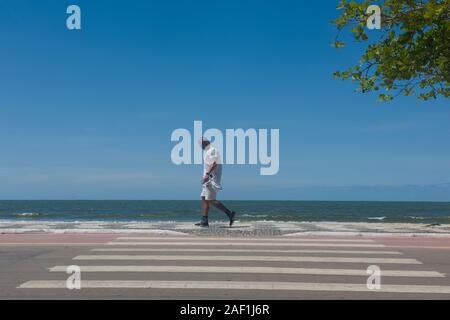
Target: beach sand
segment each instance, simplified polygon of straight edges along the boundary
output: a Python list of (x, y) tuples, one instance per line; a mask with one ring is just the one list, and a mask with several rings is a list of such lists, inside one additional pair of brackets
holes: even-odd
[(299, 236), (303, 235), (332, 236), (385, 236), (392, 235), (409, 237), (421, 236), (445, 237), (450, 236), (450, 224), (433, 225), (414, 223), (393, 223), (339, 222), (302, 222), (246, 221), (241, 223), (237, 221), (231, 229), (225, 221), (210, 221), (210, 228), (201, 228), (194, 226), (194, 222), (172, 222), (168, 221), (158, 222), (130, 221), (113, 222), (103, 221), (22, 221), (0, 220), (0, 233), (7, 234), (18, 233), (105, 233), (120, 234), (124, 233), (135, 234), (142, 234), (146, 233), (172, 235), (228, 236), (246, 237), (279, 236)]

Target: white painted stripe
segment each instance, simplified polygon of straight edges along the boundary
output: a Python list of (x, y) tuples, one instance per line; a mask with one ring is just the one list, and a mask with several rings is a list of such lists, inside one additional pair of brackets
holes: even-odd
[(399, 248), (413, 248), (428, 249), (445, 250), (450, 250), (450, 247), (442, 246), (432, 246), (422, 245), (418, 246), (400, 245), (392, 245), (392, 247)]
[(271, 261), (294, 262), (324, 262), (347, 263), (362, 263), (367, 264), (371, 263), (398, 264), (420, 264), (422, 263), (414, 259), (406, 259), (400, 258), (396, 259), (392, 258), (375, 258), (361, 257), (357, 258), (351, 257), (303, 257), (281, 256), (210, 256), (202, 255), (198, 256), (184, 255), (79, 255), (72, 259), (77, 260), (152, 260), (175, 261)]
[(2, 242), (1, 244), (0, 242), (0, 246), (94, 246), (103, 245), (107, 243), (105, 242), (86, 243), (84, 242), (79, 243), (77, 242), (31, 242), (27, 243), (21, 242)]
[[(237, 273), (241, 274), (246, 273), (253, 274), (291, 274), (314, 275), (329, 275), (352, 276), (359, 276), (368, 277), (367, 273), (365, 269), (331, 269), (309, 268), (290, 268), (268, 267), (246, 267), (234, 266), (230, 267), (214, 266), (80, 266), (81, 272), (155, 272), (194, 273)], [(431, 271), (390, 270), (389, 270), (382, 270), (381, 277), (428, 277), (432, 278), (441, 277), (446, 277), (442, 273)], [(56, 266), (49, 269), (52, 272), (66, 272), (68, 266)]]
[(97, 248), (90, 250), (96, 252), (223, 252), (250, 253), (254, 252), (269, 253), (322, 253), (345, 254), (356, 254), (379, 255), (402, 255), (402, 252), (392, 251), (382, 251), (350, 250), (332, 250), (310, 249), (289, 249), (285, 250), (273, 249), (215, 249), (182, 248), (125, 248)]
[(216, 237), (153, 237), (138, 237), (119, 237), (115, 240), (163, 240), (202, 241), (220, 240), (221, 241), (260, 241), (283, 242), (344, 242), (367, 243), (373, 243), (374, 241), (370, 239), (356, 239), (334, 238), (281, 238), (277, 237), (269, 238), (260, 238), (254, 237), (248, 238), (238, 237), (240, 238)]
[(245, 246), (256, 246), (277, 247), (282, 246), (315, 247), (350, 247), (379, 248), (383, 248), (386, 246), (382, 244), (355, 244), (319, 243), (281, 243), (279, 242), (275, 244), (273, 243), (249, 242), (185, 242), (187, 241), (179, 242), (119, 242), (115, 241), (113, 242), (108, 242), (107, 245), (137, 246), (153, 245), (174, 246)]
[[(134, 281), (112, 280), (103, 280), (99, 281), (93, 280), (83, 280), (81, 283), (81, 288), (103, 288), (142, 289), (204, 289), (227, 290), (231, 289), (235, 290), (282, 290), (305, 291), (331, 291), (354, 292), (391, 293), (418, 293), (423, 294), (427, 293), (442, 294), (450, 294), (450, 286), (407, 285), (381, 285), (381, 290), (369, 290), (365, 284), (331, 283), (312, 283), (290, 282), (258, 282), (224, 281)], [(66, 289), (66, 281), (54, 280), (48, 281), (28, 281), (17, 288), (54, 289)]]

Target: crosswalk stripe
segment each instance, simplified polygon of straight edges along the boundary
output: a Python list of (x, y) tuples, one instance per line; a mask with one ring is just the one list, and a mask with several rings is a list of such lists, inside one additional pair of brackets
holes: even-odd
[(198, 256), (184, 255), (79, 255), (72, 259), (77, 260), (152, 260), (175, 261), (257, 261), (270, 261), (293, 262), (325, 262), (348, 263), (368, 263), (401, 264), (420, 264), (422, 263), (414, 259), (406, 259), (400, 258), (396, 259), (392, 258), (375, 258), (361, 257), (357, 258), (349, 257), (303, 257), (281, 256), (208, 256), (202, 255)]
[(153, 245), (176, 246), (239, 246), (243, 245), (248, 246), (265, 246), (269, 247), (286, 246), (311, 247), (348, 247), (377, 248), (383, 248), (386, 246), (382, 244), (351, 244), (347, 243), (343, 244), (333, 243), (293, 243), (289, 242), (285, 243), (281, 243), (279, 242), (275, 244), (273, 243), (249, 242), (188, 242), (184, 241), (176, 242), (126, 242), (114, 241), (112, 242), (108, 242), (107, 245), (116, 246), (116, 245), (123, 246), (138, 246)]
[(397, 251), (385, 251), (341, 250), (332, 250), (310, 249), (290, 249), (286, 250), (272, 249), (213, 249), (179, 248), (180, 249), (174, 248), (125, 248), (97, 248), (90, 250), (96, 252), (231, 252), (242, 253), (263, 252), (267, 253), (271, 252), (276, 253), (322, 253), (345, 254), (356, 254), (379, 255), (402, 255), (402, 253)]
[[(215, 289), (230, 290), (281, 290), (304, 291), (331, 291), (354, 292), (389, 293), (409, 293), (450, 294), (450, 286), (410, 285), (381, 285), (381, 289), (369, 290), (365, 284), (333, 283), (312, 283), (290, 282), (280, 282), (216, 281), (150, 281), (98, 280), (85, 280), (81, 282), (81, 288), (111, 288), (144, 289)], [(28, 281), (17, 288), (40, 289), (66, 289), (66, 281), (54, 280), (46, 281)]]
[(368, 239), (348, 239), (338, 238), (330, 239), (308, 238), (276, 238), (278, 237), (270, 238), (242, 238), (212, 237), (154, 237), (141, 237), (119, 237), (115, 240), (163, 240), (202, 241), (209, 241), (213, 240), (216, 241), (218, 240), (226, 242), (233, 241), (248, 241), (250, 242), (255, 241), (262, 242), (266, 241), (275, 242), (338, 242), (361, 243), (374, 243), (375, 241)]
[(106, 243), (102, 242), (90, 242), (92, 243), (84, 242), (1, 242), (0, 246), (96, 246), (103, 245)]
[[(367, 273), (365, 269), (331, 269), (309, 268), (290, 268), (268, 267), (246, 267), (198, 266), (80, 266), (81, 272), (165, 272), (184, 273), (237, 273), (241, 274), (246, 273), (250, 274), (254, 273), (257, 274), (261, 273), (268, 274), (291, 274), (314, 275), (331, 275), (354, 276), (361, 276), (368, 277)], [(446, 277), (442, 273), (431, 271), (390, 270), (382, 270), (380, 274), (384, 277), (428, 277), (432, 278), (441, 277)], [(52, 272), (66, 272), (68, 266), (56, 266), (49, 269)]]

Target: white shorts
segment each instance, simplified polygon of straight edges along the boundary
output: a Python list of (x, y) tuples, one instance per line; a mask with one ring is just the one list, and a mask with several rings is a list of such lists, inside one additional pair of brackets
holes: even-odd
[(202, 189), (201, 196), (205, 198), (205, 200), (216, 200), (216, 198), (218, 190), (215, 188), (210, 184), (206, 185), (203, 185)]

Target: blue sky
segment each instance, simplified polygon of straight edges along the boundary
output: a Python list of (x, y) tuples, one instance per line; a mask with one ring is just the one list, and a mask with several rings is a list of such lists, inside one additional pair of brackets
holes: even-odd
[[(329, 22), (337, 16), (336, 1), (244, 1), (240, 0), (152, 1), (41, 1), (1, 0), (0, 5), (0, 199), (198, 199), (201, 166), (175, 166), (170, 162), (171, 132), (178, 127), (192, 129), (194, 120), (202, 120), (205, 128), (280, 128), (280, 173), (273, 177), (259, 176), (259, 166), (225, 166), (223, 199), (389, 200), (427, 200), (450, 201), (450, 101), (441, 99), (424, 103), (413, 97), (400, 98), (390, 103), (379, 103), (374, 95), (362, 95), (354, 92), (355, 84), (333, 80), (332, 72), (355, 64), (362, 49), (354, 44), (340, 51), (329, 47), (337, 32)], [(82, 11), (82, 31), (68, 31), (65, 25), (66, 9), (69, 4), (78, 4)]]

